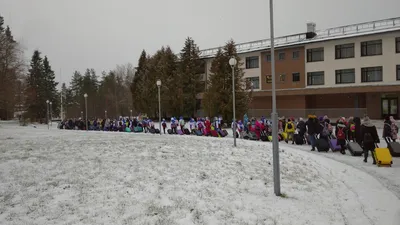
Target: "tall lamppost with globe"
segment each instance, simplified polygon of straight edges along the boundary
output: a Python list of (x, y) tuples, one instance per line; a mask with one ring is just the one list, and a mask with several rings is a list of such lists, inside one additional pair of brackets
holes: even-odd
[(159, 128), (160, 132), (159, 132), (161, 136), (162, 131), (161, 133), (161, 99), (160, 92), (161, 84), (161, 80), (157, 80), (156, 83), (156, 84), (158, 88), (158, 94), (159, 110)]
[(49, 128), (49, 102), (51, 101), (47, 100), (46, 101), (47, 111), (46, 114), (47, 120), (48, 130)]
[(87, 98), (88, 96), (85, 92), (84, 96), (85, 100), (85, 116), (86, 122), (85, 120), (86, 125), (86, 129), (88, 132), (88, 121), (87, 106)]
[[(235, 103), (235, 66), (237, 65), (237, 61), (235, 57), (233, 55), (229, 60), (229, 65), (231, 66), (232, 70), (232, 85), (233, 103), (232, 101), (233, 107), (233, 131), (236, 132), (236, 120)], [(234, 147), (236, 147), (236, 135), (232, 135), (234, 136)]]
[(50, 108), (49, 119), (50, 117), (50, 124), (52, 127), (52, 102), (49, 102)]

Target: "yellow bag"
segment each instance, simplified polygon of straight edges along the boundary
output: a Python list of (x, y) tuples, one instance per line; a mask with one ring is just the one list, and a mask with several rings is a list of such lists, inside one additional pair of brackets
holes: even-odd
[(378, 167), (383, 166), (390, 166), (391, 168), (392, 162), (393, 164), (392, 157), (388, 148), (375, 148), (374, 154), (373, 154), (374, 156)]

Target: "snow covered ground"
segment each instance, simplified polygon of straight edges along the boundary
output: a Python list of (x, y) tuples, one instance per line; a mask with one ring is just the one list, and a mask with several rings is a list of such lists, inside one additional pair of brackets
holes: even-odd
[(206, 224), (347, 224), (351, 225), (378, 224), (398, 225), (400, 221), (400, 200), (392, 189), (374, 175), (364, 172), (370, 170), (394, 184), (399, 180), (399, 161), (391, 168), (378, 168), (361, 162), (361, 158), (328, 153), (310, 153), (307, 146), (281, 145), (281, 172), (283, 197), (277, 197), (273, 194), (272, 153), (270, 143), (238, 140), (238, 148), (232, 149), (232, 138), (220, 138), (102, 132), (68, 131), (55, 129), (47, 130), (47, 126), (21, 127), (11, 123), (2, 123), (0, 127), (0, 224)]

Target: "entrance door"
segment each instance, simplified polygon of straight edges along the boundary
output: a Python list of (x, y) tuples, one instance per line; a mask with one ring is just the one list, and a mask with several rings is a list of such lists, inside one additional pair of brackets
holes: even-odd
[(398, 98), (382, 98), (381, 100), (382, 112), (382, 116), (383, 118), (387, 116), (392, 116), (396, 119), (397, 119), (398, 111)]

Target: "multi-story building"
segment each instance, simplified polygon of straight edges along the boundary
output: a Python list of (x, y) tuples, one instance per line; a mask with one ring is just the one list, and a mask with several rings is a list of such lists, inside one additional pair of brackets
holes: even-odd
[[(340, 116), (363, 116), (367, 114), (372, 118), (377, 119), (389, 115), (399, 118), (398, 100), (400, 96), (400, 18), (388, 19), (332, 28), (316, 32), (314, 23), (307, 24), (307, 33), (279, 37), (275, 39), (275, 50), (277, 101), (278, 114), (286, 116), (305, 116), (309, 114), (326, 115), (336, 118)], [(257, 117), (263, 115), (268, 116), (271, 112), (271, 69), (270, 40), (261, 40), (237, 45), (237, 50), (242, 61), (246, 78), (253, 82), (253, 100), (249, 105), (249, 114)], [(206, 77), (210, 76), (209, 70), (213, 57), (219, 48), (202, 50), (202, 56), (206, 59)]]

